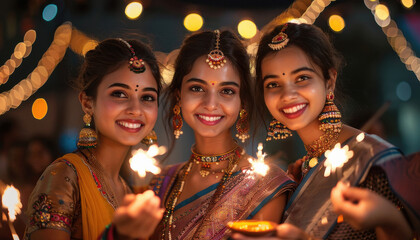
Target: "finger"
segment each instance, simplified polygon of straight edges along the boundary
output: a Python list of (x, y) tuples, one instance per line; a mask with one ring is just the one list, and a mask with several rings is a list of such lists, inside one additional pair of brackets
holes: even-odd
[(345, 198), (351, 201), (356, 202), (354, 201), (359, 201), (362, 199), (368, 198), (370, 193), (370, 191), (369, 190), (357, 187), (343, 187), (342, 189), (342, 193)]
[(276, 231), (277, 229), (277, 237), (281, 239), (305, 239), (306, 237), (306, 235), (304, 231), (297, 227), (291, 224), (284, 223), (277, 226)]

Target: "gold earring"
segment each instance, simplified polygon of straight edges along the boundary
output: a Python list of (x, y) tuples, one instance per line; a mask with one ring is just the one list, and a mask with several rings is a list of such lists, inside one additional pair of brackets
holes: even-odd
[(143, 138), (141, 142), (146, 145), (149, 146), (154, 145), (152, 144), (157, 144), (157, 136), (155, 131), (153, 129), (149, 134), (144, 137), (146, 138)]
[(240, 113), (239, 114), (239, 119), (236, 124), (237, 133), (236, 136), (238, 138), (244, 143), (246, 139), (247, 139), (251, 136), (248, 133), (249, 129), (249, 125), (248, 118), (247, 120), (248, 115), (247, 111), (245, 109), (241, 109)]
[(173, 111), (174, 115), (172, 120), (174, 131), (175, 138), (178, 139), (181, 134), (182, 136), (183, 132), (181, 129), (182, 129), (183, 123), (182, 117), (180, 112), (181, 112), (179, 104), (179, 102), (177, 102), (173, 108)]
[(91, 148), (95, 148), (97, 145), (97, 136), (96, 132), (91, 126), (92, 116), (87, 113), (84, 114), (83, 120), (85, 124), (85, 125), (81, 130), (79, 134), (79, 138), (77, 143), (77, 147), (82, 149)]
[(273, 137), (275, 140), (284, 139), (288, 137), (292, 136), (292, 133), (290, 129), (289, 129), (283, 124), (274, 118), (273, 119), (270, 123), (269, 128), (267, 135), (266, 141), (271, 141)]
[(326, 97), (326, 102), (322, 111), (319, 117), (319, 121), (321, 122), (319, 129), (325, 132), (328, 130), (332, 130), (335, 132), (340, 132), (342, 127), (341, 116), (341, 114), (337, 107), (334, 103), (334, 96), (333, 92), (329, 92)]

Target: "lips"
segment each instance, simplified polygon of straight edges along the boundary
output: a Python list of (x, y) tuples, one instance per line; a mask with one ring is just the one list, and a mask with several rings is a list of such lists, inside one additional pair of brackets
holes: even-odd
[(116, 122), (118, 126), (119, 126), (123, 129), (129, 132), (134, 133), (138, 132), (144, 125), (144, 123), (138, 120), (133, 120), (129, 119), (127, 120), (119, 120)]
[(212, 126), (217, 124), (222, 120), (223, 116), (219, 115), (210, 115), (200, 114), (196, 114), (197, 119), (201, 122), (206, 125)]
[(281, 110), (286, 117), (290, 119), (296, 118), (303, 114), (303, 113), (306, 109), (307, 108), (307, 104), (305, 103), (301, 103), (303, 104), (299, 104), (291, 105), (281, 109)]

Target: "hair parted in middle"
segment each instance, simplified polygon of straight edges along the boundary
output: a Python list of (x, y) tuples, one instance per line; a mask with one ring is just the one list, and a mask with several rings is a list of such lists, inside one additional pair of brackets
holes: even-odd
[[(179, 91), (180, 93), (183, 78), (191, 71), (195, 61), (202, 56), (207, 56), (215, 47), (217, 36), (214, 31), (204, 31), (195, 33), (187, 37), (182, 44), (179, 54), (175, 62), (175, 66), (174, 75), (172, 81), (165, 91), (165, 109), (167, 109), (166, 118), (169, 124), (164, 126), (172, 126), (173, 111), (172, 110), (175, 105), (179, 100)], [(251, 80), (249, 56), (246, 51), (245, 47), (236, 34), (229, 30), (220, 31), (219, 48), (223, 53), (225, 58), (228, 60), (238, 73), (240, 77), (240, 95), (241, 103), (248, 113), (248, 121), (251, 121), (254, 109), (253, 106), (254, 105), (253, 96), (251, 89)]]

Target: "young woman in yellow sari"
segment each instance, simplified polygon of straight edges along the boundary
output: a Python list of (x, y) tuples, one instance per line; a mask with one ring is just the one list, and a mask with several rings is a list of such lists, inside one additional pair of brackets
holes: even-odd
[[(129, 156), (131, 147), (137, 144), (151, 132), (157, 118), (158, 110), (158, 98), (161, 88), (161, 77), (156, 59), (149, 47), (137, 40), (109, 39), (98, 44), (96, 48), (87, 53), (76, 85), (80, 91), (79, 99), (83, 110), (85, 114), (83, 118), (86, 125), (80, 133), (77, 150), (58, 159), (47, 168), (40, 178), (29, 200), (27, 215), (31, 219), (24, 236), (28, 239), (96, 239), (106, 226), (111, 223), (114, 211), (122, 202), (124, 196), (131, 191), (119, 174), (123, 161)], [(156, 203), (148, 206), (155, 213), (161, 215), (158, 198), (146, 194), (143, 198)], [(130, 201), (137, 197), (131, 196), (123, 201)]]

